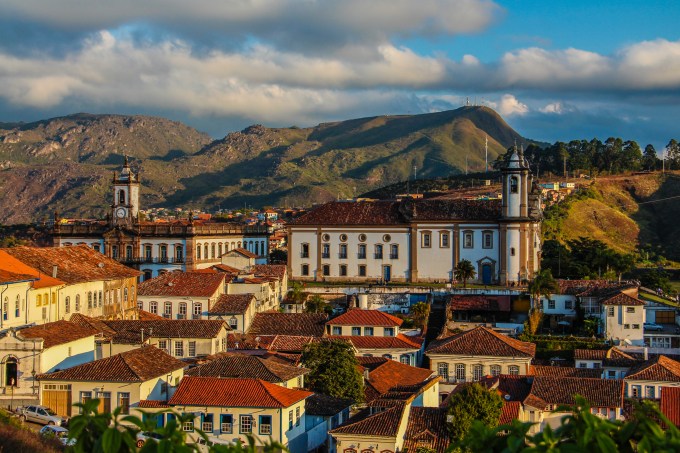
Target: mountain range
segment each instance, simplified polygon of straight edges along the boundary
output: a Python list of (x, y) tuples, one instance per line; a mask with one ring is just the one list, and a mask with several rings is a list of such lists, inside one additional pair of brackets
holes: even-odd
[(438, 178), (485, 169), (485, 145), (488, 138), (488, 163), (515, 143), (528, 143), (491, 108), (472, 106), (429, 114), (377, 116), (322, 124), (312, 127), (269, 128), (257, 124), (218, 140), (181, 123), (161, 118), (142, 116), (76, 114), (29, 123), (0, 123), (0, 223), (20, 223), (36, 221), (57, 211), (68, 217), (103, 217), (111, 200), (110, 185), (112, 173), (119, 169), (126, 155), (142, 178), (142, 208), (156, 207), (206, 209), (272, 206), (308, 206), (340, 197), (347, 198), (410, 178)]

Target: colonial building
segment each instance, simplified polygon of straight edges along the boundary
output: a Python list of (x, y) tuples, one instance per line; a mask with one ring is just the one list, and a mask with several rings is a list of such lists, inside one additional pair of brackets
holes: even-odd
[(515, 151), (503, 171), (503, 200), (431, 199), (422, 200), (338, 202), (327, 203), (304, 215), (288, 226), (289, 241), (288, 272), (293, 280), (336, 281), (453, 281), (455, 265), (462, 260), (469, 260), (476, 268), (478, 283), (490, 284), (494, 283), (509, 284), (531, 279), (539, 267), (541, 211), (539, 189), (532, 184), (528, 166), (521, 151)]
[(240, 224), (211, 222), (206, 220), (194, 220), (191, 214), (188, 219), (163, 222), (142, 221), (139, 215), (140, 176), (132, 171), (126, 157), (122, 172), (113, 176), (113, 202), (106, 220), (87, 221), (81, 220), (67, 221), (56, 216), (52, 233), (54, 246), (85, 244), (116, 260), (141, 270), (147, 279), (168, 271), (183, 271), (206, 268), (219, 263), (221, 255), (233, 249), (244, 248), (256, 256), (257, 263), (266, 263), (268, 254), (268, 229), (266, 225), (245, 226)]

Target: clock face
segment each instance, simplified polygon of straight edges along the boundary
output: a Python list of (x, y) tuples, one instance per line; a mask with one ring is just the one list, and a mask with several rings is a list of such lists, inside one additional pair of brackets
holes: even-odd
[(120, 208), (116, 210), (116, 215), (118, 218), (122, 218), (125, 217), (126, 213), (126, 210), (122, 208)]

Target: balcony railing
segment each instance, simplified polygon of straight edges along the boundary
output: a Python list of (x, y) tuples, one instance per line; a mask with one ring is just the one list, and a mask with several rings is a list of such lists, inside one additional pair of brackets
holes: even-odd
[(399, 257), (398, 252), (397, 254), (393, 253), (390, 254), (390, 259), (398, 259)]
[(125, 256), (123, 257), (119, 257), (113, 258), (124, 264), (184, 264), (187, 260), (183, 257), (129, 257)]
[(366, 259), (366, 254), (365, 252), (363, 253), (358, 253), (357, 256), (358, 259)]
[(347, 259), (347, 254), (346, 252), (344, 253), (339, 253), (338, 257), (340, 258), (338, 259)]
[(323, 252), (321, 256), (321, 257), (325, 259), (329, 259), (330, 257), (330, 253), (328, 252)]
[(381, 253), (375, 253), (374, 256), (375, 259), (383, 259), (383, 254)]

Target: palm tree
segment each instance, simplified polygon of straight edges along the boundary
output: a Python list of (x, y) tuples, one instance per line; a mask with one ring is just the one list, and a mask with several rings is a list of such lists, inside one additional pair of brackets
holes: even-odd
[(465, 259), (457, 263), (454, 269), (454, 277), (458, 280), (462, 280), (464, 288), (466, 287), (467, 280), (476, 278), (476, 272), (472, 264), (469, 260)]
[(535, 302), (540, 301), (540, 296), (548, 296), (558, 290), (558, 285), (552, 274), (550, 269), (541, 270), (528, 285), (528, 290), (532, 298), (532, 306), (536, 307), (537, 303)]
[(423, 326), (428, 316), (430, 309), (429, 303), (422, 302), (418, 302), (411, 307), (410, 311), (414, 318), (417, 322), (417, 324)]

